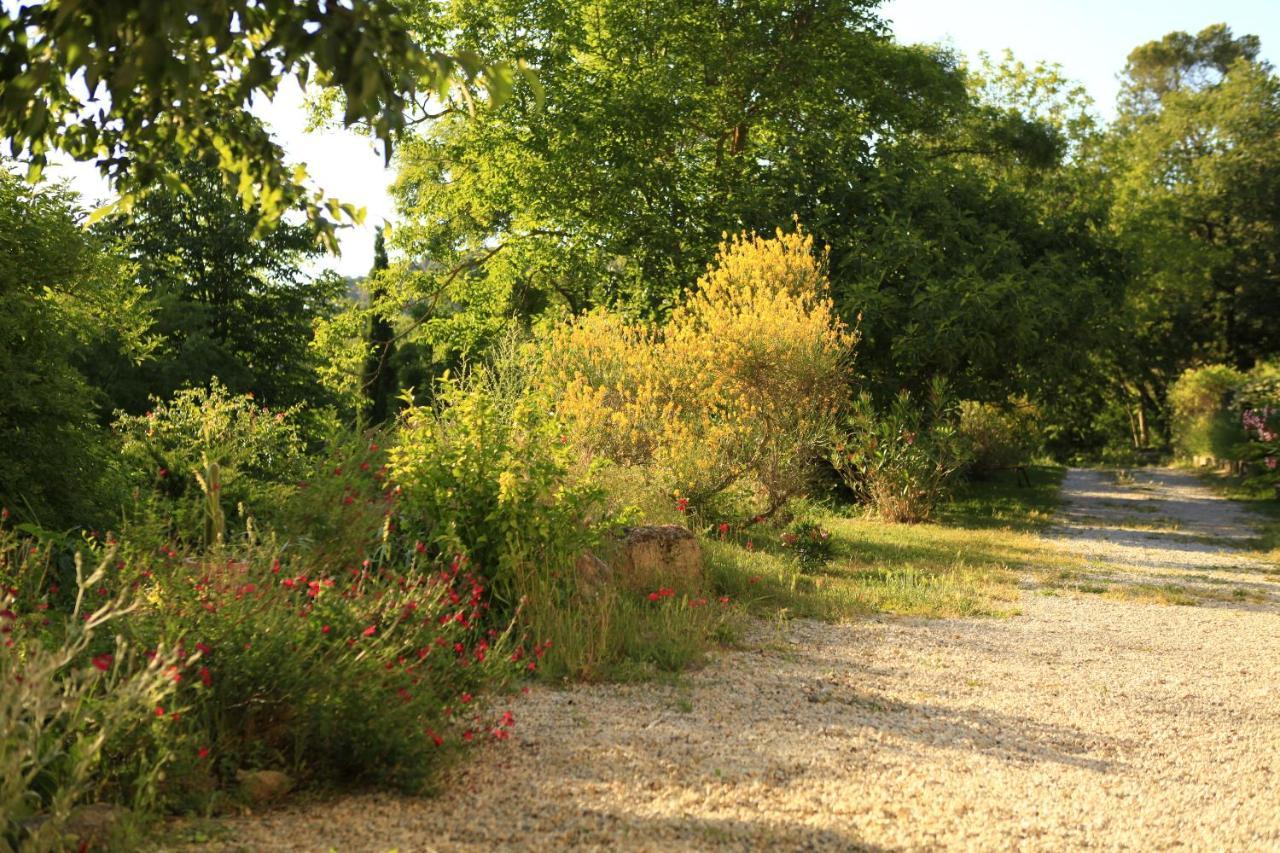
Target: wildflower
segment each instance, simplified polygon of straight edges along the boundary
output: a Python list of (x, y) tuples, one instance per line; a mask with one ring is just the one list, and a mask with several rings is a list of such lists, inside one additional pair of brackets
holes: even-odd
[(444, 742), (442, 737), (433, 730), (428, 729), (428, 734), (432, 740), (434, 744), (438, 747), (442, 746)]
[(678, 497), (676, 503), (677, 512), (686, 513), (689, 507), (689, 502), (688, 498)]
[(513, 726), (515, 722), (514, 717), (511, 711), (507, 709), (502, 715), (500, 719), (500, 724), (503, 726), (509, 727)]
[(161, 718), (165, 716), (166, 710), (161, 706), (157, 706), (155, 709), (155, 713), (156, 717)]
[(203, 655), (209, 655), (211, 652), (211, 648), (202, 642), (197, 642), (195, 645), (196, 649)]
[(362, 633), (364, 637), (370, 637), (374, 635), (376, 631), (376, 625), (371, 625), (366, 627)]
[(210, 672), (207, 667), (202, 666), (199, 670), (199, 674), (201, 681), (205, 687), (211, 686), (212, 681)]
[(461, 696), (461, 701), (465, 704), (472, 702), (473, 696), (468, 692), (464, 692)]
[(727, 605), (730, 601), (730, 596), (722, 596), (717, 600), (723, 605)]
[(721, 539), (725, 538), (729, 532), (730, 526), (728, 522), (723, 522), (718, 525), (718, 532)]
[(660, 597), (657, 592), (651, 592), (648, 596), (649, 601), (654, 602), (658, 601)]
[(198, 748), (197, 753), (199, 759), (205, 759), (209, 756), (210, 752), (209, 748), (206, 746), (202, 746)]
[(321, 629), (322, 634), (329, 634), (331, 631), (331, 627), (326, 624)]
[(511, 734), (506, 729), (500, 728), (495, 728), (492, 732), (493, 737), (497, 740), (507, 740)]
[(463, 740), (467, 742), (471, 742), (474, 737), (474, 733), (470, 730), (468, 730), (463, 733)]
[(99, 670), (104, 672), (109, 670), (113, 661), (113, 656), (110, 654), (103, 654), (97, 655), (92, 658), (92, 665)]

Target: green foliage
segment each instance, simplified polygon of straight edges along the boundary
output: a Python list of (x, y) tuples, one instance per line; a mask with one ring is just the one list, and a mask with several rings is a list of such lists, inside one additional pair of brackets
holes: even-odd
[(878, 409), (869, 395), (863, 394), (855, 401), (849, 417), (843, 442), (836, 447), (831, 461), (852, 491), (874, 507), (885, 521), (914, 523), (927, 520), (941, 501), (949, 495), (954, 474), (965, 464), (965, 446), (956, 429), (953, 408), (946, 385), (941, 380), (933, 382), (926, 406), (918, 404), (907, 391), (900, 392), (885, 410)]
[(170, 401), (155, 400), (152, 410), (140, 416), (121, 415), (115, 426), (121, 440), (121, 456), (133, 485), (155, 506), (182, 540), (216, 544), (226, 540), (226, 518), (269, 517), (287, 496), (294, 492), (304, 471), (303, 448), (295, 409), (272, 411), (258, 404), (251, 395), (233, 394), (216, 379), (207, 389), (180, 390)]
[(277, 407), (325, 401), (310, 343), (314, 320), (327, 314), (346, 285), (333, 274), (306, 275), (300, 267), (317, 255), (310, 227), (282, 222), (270, 228), (259, 228), (259, 209), (245, 209), (238, 198), (224, 187), (211, 157), (194, 156), (171, 165), (193, 192), (175, 193), (161, 189), (143, 194), (127, 215), (111, 216), (98, 230), (130, 264), (133, 277), (153, 305), (153, 333), (160, 338), (149, 359), (135, 365), (111, 354), (109, 346), (97, 346), (83, 356), (84, 372), (106, 394), (110, 406), (136, 415), (146, 409), (149, 396), (167, 398), (180, 388), (206, 386), (215, 375), (235, 393), (253, 392), (261, 402)]
[(108, 335), (127, 357), (142, 358), (149, 351), (147, 308), (138, 290), (128, 282), (119, 264), (81, 226), (72, 195), (61, 189), (47, 186), (29, 187), (6, 171), (0, 170), (0, 435), (0, 503), (50, 526), (101, 520), (108, 511), (105, 506), (115, 498), (114, 465), (103, 435), (95, 427), (95, 396), (74, 362), (79, 348)]
[(1170, 387), (1168, 393), (1171, 438), (1175, 452), (1187, 460), (1205, 456), (1212, 461), (1223, 461), (1235, 458), (1236, 447), (1242, 438), (1238, 412), (1231, 408), (1232, 397), (1244, 382), (1244, 374), (1231, 367), (1220, 364), (1187, 369)]
[(157, 0), (120, 5), (74, 0), (44, 0), (0, 12), (0, 128), (15, 156), (26, 155), (37, 175), (52, 150), (61, 150), (78, 160), (93, 161), (121, 193), (125, 204), (158, 181), (170, 192), (193, 192), (171, 165), (171, 157), (216, 154), (224, 182), (271, 225), (286, 211), (301, 205), (328, 245), (336, 251), (335, 216), (360, 217), (353, 207), (305, 190), (305, 169), (286, 165), (282, 150), (250, 107), (255, 98), (273, 98), (286, 76), (340, 90), (344, 102), (343, 123), (366, 125), (390, 153), (392, 141), (419, 108), (416, 96), (446, 95), (453, 82), (482, 84), (496, 100), (504, 96), (516, 76), (530, 76), (522, 65), (486, 64), (473, 53), (446, 54), (418, 44), (414, 35), (433, 32), (431, 17), (419, 11), (411, 23), (387, 0), (342, 4), (285, 0), (171, 3)]
[(503, 398), (482, 380), (465, 383), (445, 379), (434, 408), (409, 407), (389, 457), (391, 475), (404, 491), (404, 502), (416, 516), (426, 520), (426, 543), (441, 553), (466, 555), (481, 576), (486, 577), (505, 613), (513, 613), (531, 576), (557, 571), (567, 572), (576, 554), (595, 544), (601, 492), (590, 478), (571, 477), (572, 456), (558, 423), (548, 416), (548, 402), (534, 394)]
[[(103, 779), (112, 775), (111, 743), (147, 728), (154, 709), (174, 692), (174, 683), (167, 670), (177, 658), (159, 649), (148, 661), (122, 638), (108, 639), (103, 634), (122, 627), (138, 607), (127, 590), (104, 601), (97, 593), (114, 561), (113, 553), (103, 553), (94, 572), (83, 578), (79, 555), (75, 562), (77, 582), (70, 613), (49, 614), (45, 587), (39, 586), (49, 559), (39, 553), (46, 542), (34, 547), (3, 524), (0, 534), (0, 620), (5, 642), (0, 649), (0, 730), (0, 850), (61, 850), (72, 840), (64, 837), (73, 808), (103, 790)], [(159, 770), (169, 756), (149, 749), (129, 757), (135, 773), (126, 790), (110, 792), (138, 807), (152, 802)]]
[(963, 400), (959, 406), (958, 434), (967, 460), (966, 471), (972, 476), (980, 478), (989, 476), (999, 470), (1029, 463), (1033, 455), (1042, 448), (1042, 438), (1039, 427), (1041, 414), (1025, 401), (1016, 401), (1006, 406)]

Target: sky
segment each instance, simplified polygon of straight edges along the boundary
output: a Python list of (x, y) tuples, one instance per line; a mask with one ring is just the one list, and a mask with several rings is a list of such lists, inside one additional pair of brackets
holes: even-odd
[[(887, 0), (880, 9), (900, 42), (942, 44), (973, 60), (981, 50), (997, 56), (1007, 47), (1028, 65), (1042, 60), (1061, 65), (1067, 76), (1084, 84), (1103, 117), (1112, 118), (1118, 87), (1117, 77), (1131, 48), (1176, 30), (1196, 32), (1213, 23), (1226, 22), (1236, 34), (1252, 33), (1261, 37), (1263, 56), (1280, 66), (1280, 0), (1058, 0)], [(393, 176), (372, 142), (350, 131), (330, 130), (306, 133), (301, 92), (292, 84), (257, 111), (268, 121), (292, 160), (306, 163), (310, 178), (330, 195), (366, 208), (365, 225), (341, 232), (342, 255), (319, 263), (348, 276), (363, 276), (372, 266), (374, 230), (380, 222), (394, 221), (394, 206), (386, 190)], [(90, 204), (111, 199), (110, 191), (90, 165), (70, 164), (50, 169), (51, 174), (68, 178)]]

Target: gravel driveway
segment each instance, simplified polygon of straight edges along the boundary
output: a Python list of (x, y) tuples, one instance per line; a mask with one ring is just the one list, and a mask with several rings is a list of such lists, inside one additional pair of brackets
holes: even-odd
[(1188, 475), (1161, 469), (1122, 485), (1101, 471), (1071, 471), (1064, 484), (1065, 508), (1047, 546), (1073, 550), (1120, 582), (1148, 583), (1174, 573), (1193, 586), (1249, 585), (1249, 600), (1207, 599), (1196, 606), (1171, 606), (1060, 591), (1027, 578), (1018, 617), (1002, 620), (924, 620), (881, 618), (843, 626), (802, 621), (756, 628), (746, 650), (726, 652), (673, 688), (653, 685), (537, 688), (516, 704), (517, 732), (510, 742), (486, 747), (433, 801), (363, 795), (230, 821), (230, 838), (249, 849), (400, 851), (583, 848), (640, 850), (733, 849), (1073, 849), (1081, 847), (1277, 850), (1280, 841), (1280, 573), (1228, 546), (1248, 538), (1241, 509), (1212, 495)]

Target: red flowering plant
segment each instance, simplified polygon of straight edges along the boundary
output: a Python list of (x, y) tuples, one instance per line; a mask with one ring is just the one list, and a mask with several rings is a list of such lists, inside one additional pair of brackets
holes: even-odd
[(208, 788), (233, 779), (236, 769), (266, 767), (284, 769), (311, 783), (375, 783), (416, 791), (426, 784), (465, 728), (492, 728), (489, 710), (479, 698), (521, 670), (511, 659), (511, 636), (488, 621), (489, 595), (484, 582), (465, 558), (433, 561), (413, 546), (375, 540), (340, 571), (314, 574), (308, 553), (245, 545), (232, 559), (208, 554), (193, 560), (154, 560), (140, 576), (143, 595), (165, 604), (129, 626), (127, 635), (144, 648), (168, 641), (190, 656), (190, 664), (175, 671), (175, 706), (184, 709), (179, 719), (168, 718), (168, 736), (179, 761), (165, 789), (174, 806), (188, 806)]
[(86, 577), (84, 558), (73, 556), (75, 575), (68, 608), (49, 608), (44, 592), (52, 543), (0, 525), (0, 849), (62, 849), (64, 829), (74, 807), (83, 800), (117, 800), (145, 809), (152, 801), (158, 776), (168, 757), (165, 749), (134, 751), (126, 765), (117, 764), (109, 754), (109, 744), (150, 728), (152, 709), (169, 701), (175, 686), (169, 670), (182, 662), (174, 650), (157, 649), (149, 660), (112, 633), (140, 608), (129, 593), (98, 595), (113, 566), (113, 555), (107, 552)]

